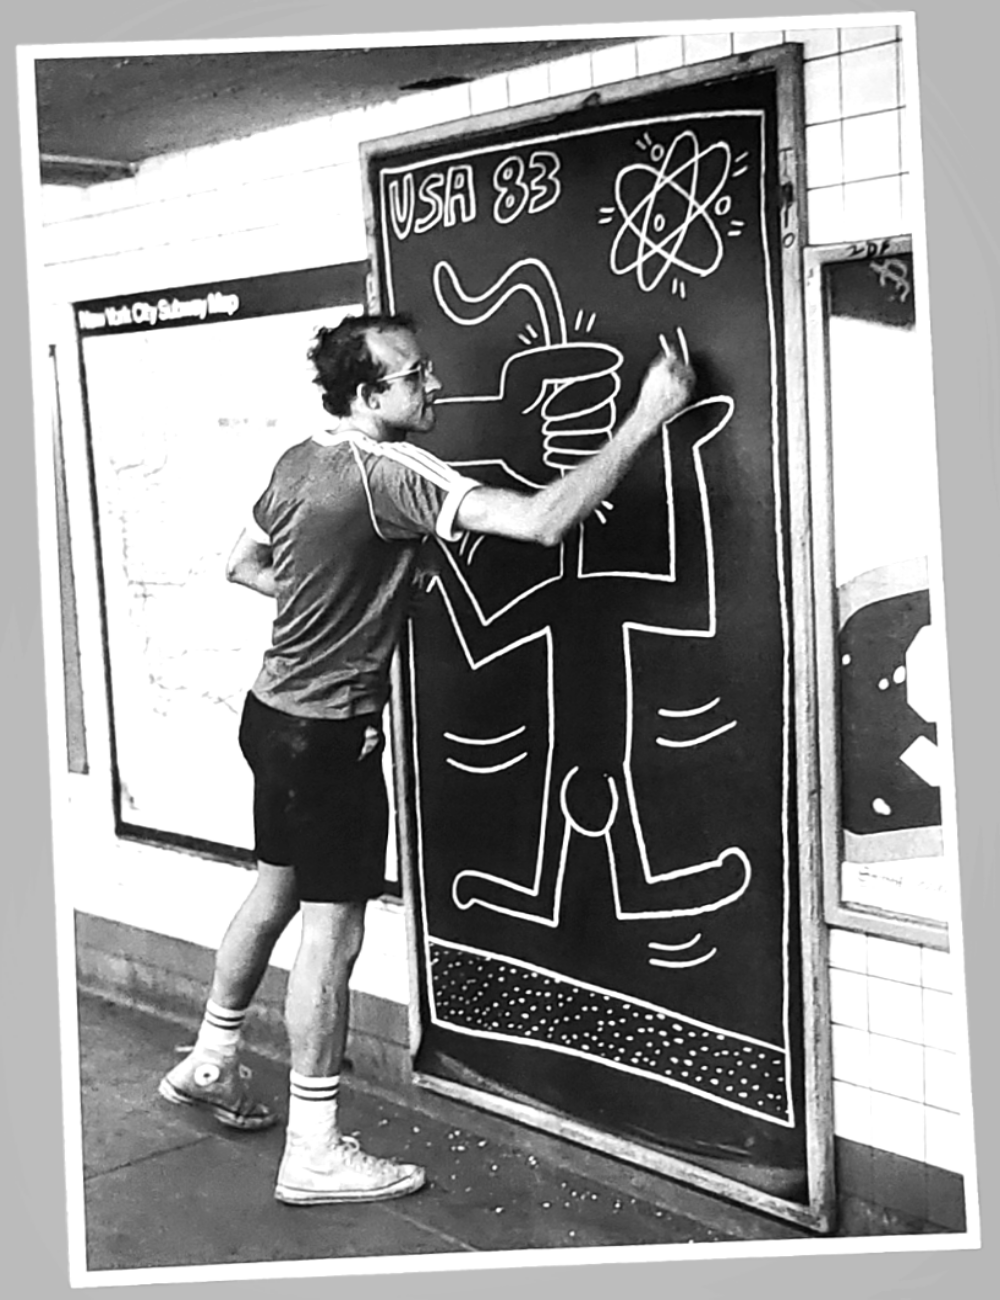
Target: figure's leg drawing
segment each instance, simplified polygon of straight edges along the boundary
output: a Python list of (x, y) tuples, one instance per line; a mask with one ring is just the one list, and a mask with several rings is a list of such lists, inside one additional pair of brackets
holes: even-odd
[(452, 885), (452, 898), (458, 908), (466, 910), (476, 905), (553, 928), (559, 925), (562, 886), (573, 828), (564, 815), (559, 784), (550, 777), (545, 795), (533, 876), (529, 883), (519, 883), (502, 876), (479, 870), (464, 870), (457, 875)]
[[(650, 861), (636, 806), (630, 796), (624, 799), (607, 837), (610, 870), (617, 918), (622, 921), (691, 916), (716, 910), (734, 902), (747, 890), (752, 874), (749, 858), (741, 848), (732, 846), (721, 849), (715, 856), (702, 861), (677, 863), (669, 866), (657, 862), (658, 871)], [(622, 772), (617, 779), (625, 786), (625, 778)]]

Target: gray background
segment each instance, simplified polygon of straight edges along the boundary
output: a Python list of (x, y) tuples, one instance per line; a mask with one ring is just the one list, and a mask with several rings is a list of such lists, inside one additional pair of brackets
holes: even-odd
[[(640, 1294), (664, 1288), (714, 1297), (838, 1297), (985, 1296), (997, 1265), (995, 1237), (997, 1126), (988, 1086), (995, 1064), (994, 875), (1000, 840), (997, 745), (1000, 715), (996, 689), (1000, 540), (1000, 463), (997, 302), (1000, 297), (1000, 244), (996, 233), (995, 14), (970, 0), (916, 0), (921, 90), (948, 633), (952, 683), (964, 921), (984, 1245), (981, 1251), (885, 1251), (892, 1239), (871, 1241), (876, 1253), (620, 1264), (340, 1278), (184, 1284), (184, 1300), (210, 1294), (312, 1297), (338, 1292), (379, 1300), (404, 1285), (413, 1297), (502, 1297), (511, 1286), (533, 1295), (555, 1287), (602, 1298), (609, 1287), (626, 1286)], [(708, 5), (664, 0), (632, 0), (610, 7), (593, 0), (507, 0), (492, 16), (463, 0), (388, 1), (358, 9), (352, 23), (339, 4), (249, 0), (87, 0), (15, 0), (2, 15), (5, 60), (3, 134), (5, 164), (3, 314), (6, 433), (0, 485), (4, 600), (0, 612), (0, 682), (3, 686), (2, 801), (4, 895), (0, 908), (0, 987), (5, 994), (0, 1032), (0, 1271), (14, 1296), (67, 1297), (53, 890), (45, 731), (31, 396), (14, 49), (17, 44), (252, 38), (366, 32), (597, 22), (884, 12), (870, 5), (801, 3), (787, 11), (751, 0)], [(92, 1293), (128, 1297), (133, 1287), (100, 1288)]]

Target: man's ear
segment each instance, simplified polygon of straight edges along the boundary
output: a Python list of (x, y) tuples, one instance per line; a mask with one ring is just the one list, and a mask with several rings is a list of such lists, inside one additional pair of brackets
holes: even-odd
[(358, 383), (358, 401), (370, 411), (376, 411), (381, 404), (382, 388), (375, 383)]

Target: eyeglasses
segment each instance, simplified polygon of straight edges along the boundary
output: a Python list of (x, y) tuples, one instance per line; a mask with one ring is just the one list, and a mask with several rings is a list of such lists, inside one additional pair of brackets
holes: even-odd
[(414, 375), (419, 375), (423, 384), (436, 375), (431, 360), (421, 360), (414, 365), (404, 370), (381, 376), (379, 383), (387, 383)]

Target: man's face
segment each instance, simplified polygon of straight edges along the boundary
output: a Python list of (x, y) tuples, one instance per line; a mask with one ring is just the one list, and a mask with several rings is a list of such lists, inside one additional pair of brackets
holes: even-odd
[(434, 398), (442, 386), (430, 367), (430, 363), (410, 331), (392, 331), (369, 334), (369, 348), (374, 358), (381, 363), (384, 375), (391, 377), (377, 393), (379, 417), (388, 431), (402, 438), (411, 433), (429, 433), (435, 424)]

